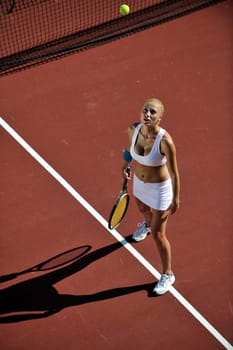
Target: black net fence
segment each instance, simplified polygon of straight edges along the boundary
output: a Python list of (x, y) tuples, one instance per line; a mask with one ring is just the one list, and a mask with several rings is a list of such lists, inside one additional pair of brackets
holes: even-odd
[(76, 52), (99, 45), (148, 28), (153, 26), (214, 4), (225, 0), (214, 0), (210, 1), (200, 0), (169, 0), (165, 1), (153, 0), (133, 0), (127, 2), (130, 7), (130, 13), (123, 17), (118, 10), (122, 2), (118, 0), (0, 0), (0, 31), (1, 35), (0, 48), (0, 76)]

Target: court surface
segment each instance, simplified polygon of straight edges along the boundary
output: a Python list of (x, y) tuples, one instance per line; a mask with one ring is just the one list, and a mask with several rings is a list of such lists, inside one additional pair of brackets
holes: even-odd
[[(232, 349), (233, 340), (232, 221), (232, 83), (232, 1), (226, 1), (214, 6), (111, 43), (74, 55), (2, 78), (0, 82), (1, 148), (1, 288), (0, 341), (2, 350), (57, 349), (84, 350), (99, 349), (195, 350)], [(132, 197), (125, 220), (116, 231), (109, 231), (105, 223), (121, 185), (122, 151), (127, 142), (126, 130), (129, 124), (139, 120), (141, 106), (145, 99), (153, 95), (164, 101), (166, 110), (162, 126), (171, 133), (176, 143), (182, 184), (181, 209), (169, 219), (168, 234), (173, 253), (173, 267), (176, 277), (176, 282), (170, 292), (161, 297), (151, 296), (151, 290), (159, 275), (160, 263), (155, 244), (151, 236), (141, 243), (132, 243), (130, 237), (141, 218)], [(37, 271), (24, 271), (48, 259), (49, 265)], [(81, 256), (83, 245), (90, 249)]]

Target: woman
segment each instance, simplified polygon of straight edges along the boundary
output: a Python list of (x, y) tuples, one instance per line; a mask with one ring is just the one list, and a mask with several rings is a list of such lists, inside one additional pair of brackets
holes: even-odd
[(166, 236), (166, 227), (169, 214), (174, 214), (179, 207), (179, 201), (180, 183), (176, 157), (176, 149), (173, 140), (167, 131), (160, 127), (160, 122), (164, 112), (164, 107), (162, 102), (155, 98), (150, 98), (144, 103), (141, 113), (141, 121), (130, 126), (128, 130), (130, 143), (129, 150), (124, 150), (123, 176), (129, 178), (126, 169), (129, 163), (134, 159), (135, 165), (133, 180), (133, 193), (140, 212), (142, 213), (145, 219), (140, 225), (133, 235), (134, 241), (141, 241), (151, 232), (157, 245), (161, 260), (163, 269), (160, 280), (156, 284), (153, 291), (160, 295), (166, 293), (175, 280), (171, 265), (171, 250), (169, 242)]

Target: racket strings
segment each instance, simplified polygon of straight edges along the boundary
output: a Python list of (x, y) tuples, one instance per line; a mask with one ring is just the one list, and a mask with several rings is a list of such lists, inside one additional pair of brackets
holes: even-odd
[(129, 199), (128, 194), (125, 193), (119, 200), (116, 206), (114, 212), (113, 210), (112, 216), (110, 220), (110, 227), (113, 228), (117, 227), (119, 225), (123, 218), (126, 212), (128, 204)]

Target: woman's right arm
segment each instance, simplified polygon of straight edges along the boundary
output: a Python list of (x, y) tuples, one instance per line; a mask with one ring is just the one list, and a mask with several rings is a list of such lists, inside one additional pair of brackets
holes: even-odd
[(122, 176), (125, 178), (130, 179), (131, 177), (127, 172), (126, 170), (132, 160), (133, 160), (130, 154), (130, 150), (132, 138), (134, 132), (135, 126), (135, 124), (133, 124), (128, 127), (128, 134), (129, 142), (128, 147), (126, 147), (123, 151), (123, 162), (124, 160), (122, 167)]

